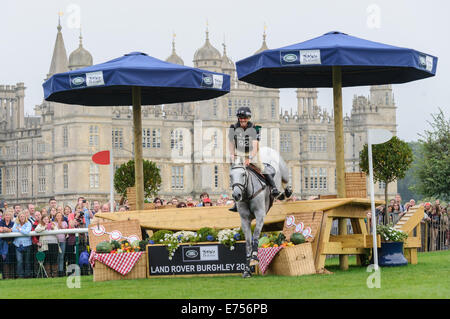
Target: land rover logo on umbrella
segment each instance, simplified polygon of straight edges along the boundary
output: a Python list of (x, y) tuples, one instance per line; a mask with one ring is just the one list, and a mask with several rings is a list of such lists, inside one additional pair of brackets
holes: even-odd
[(211, 85), (212, 83), (212, 78), (210, 77), (206, 77), (205, 76), (204, 81), (206, 85)]
[(83, 84), (85, 81), (83, 77), (74, 77), (76, 78), (72, 79), (72, 84), (77, 85), (77, 86)]
[(297, 59), (297, 55), (290, 53), (288, 54), (286, 54), (283, 58), (284, 61), (288, 63), (291, 63), (296, 61)]

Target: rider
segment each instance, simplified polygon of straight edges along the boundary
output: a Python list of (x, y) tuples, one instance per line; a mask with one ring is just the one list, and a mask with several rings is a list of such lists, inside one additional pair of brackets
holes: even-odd
[[(249, 107), (241, 107), (237, 110), (236, 115), (238, 118), (238, 122), (230, 126), (228, 137), (229, 142), (231, 159), (234, 162), (237, 157), (244, 158), (244, 165), (247, 166), (251, 163), (260, 169), (272, 189), (271, 193), (275, 198), (281, 193), (277, 188), (273, 178), (273, 174), (266, 174), (259, 155), (259, 144), (261, 127), (253, 124), (250, 120), (251, 116), (251, 111)], [(233, 207), (228, 210), (237, 212), (236, 202)]]

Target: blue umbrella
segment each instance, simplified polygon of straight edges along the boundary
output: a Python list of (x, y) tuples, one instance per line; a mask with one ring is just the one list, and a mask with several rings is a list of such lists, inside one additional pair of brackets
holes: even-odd
[(45, 100), (68, 104), (96, 106), (133, 105), (134, 139), (136, 195), (136, 205), (138, 210), (143, 208), (143, 193), (142, 138), (141, 105), (153, 105), (206, 100), (221, 96), (229, 92), (230, 88), (230, 79), (229, 75), (204, 70), (170, 63), (151, 57), (144, 53), (138, 52), (133, 52), (107, 62), (80, 69), (54, 75), (43, 84)]
[(236, 62), (236, 67), (239, 80), (269, 88), (302, 88), (333, 87), (336, 154), (337, 197), (345, 197), (345, 173), (343, 131), (342, 100), (342, 87), (403, 83), (434, 76), (436, 72), (437, 58), (427, 54), (410, 49), (369, 41), (338, 32), (329, 32), (319, 37), (300, 43), (276, 49), (269, 49)]

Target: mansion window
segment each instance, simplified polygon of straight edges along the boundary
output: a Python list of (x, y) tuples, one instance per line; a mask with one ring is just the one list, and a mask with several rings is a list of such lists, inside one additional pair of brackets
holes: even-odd
[(2, 193), (3, 181), (3, 174), (2, 176), (3, 171), (1, 167), (0, 168), (0, 195), (2, 195), (3, 191)]
[(143, 129), (143, 148), (161, 148), (161, 132), (159, 128), (157, 129), (153, 129), (147, 128), (149, 129)]
[(89, 146), (98, 146), (99, 144), (99, 129), (97, 125), (90, 125), (89, 130)]
[(38, 192), (42, 192), (41, 193), (46, 191), (46, 170), (44, 165), (38, 167)]
[(233, 115), (233, 104), (231, 99), (228, 99), (228, 117), (232, 117)]
[(305, 189), (318, 190), (327, 190), (328, 188), (327, 175), (327, 168), (323, 168), (311, 167), (309, 168), (305, 168), (304, 171), (304, 183)]
[(9, 167), (11, 168), (6, 168), (6, 172), (5, 176), (6, 180), (6, 195), (11, 195), (15, 194), (16, 190), (16, 167)]
[(63, 147), (68, 147), (68, 128), (67, 126), (63, 126)]
[(309, 135), (308, 139), (309, 145), (309, 151), (312, 152), (326, 152), (327, 150), (327, 142), (326, 135)]
[(27, 143), (25, 143), (21, 145), (21, 154), (27, 154), (29, 151), (29, 144)]
[(41, 143), (43, 142), (37, 144), (37, 152), (41, 154), (44, 153), (45, 153), (45, 143)]
[(98, 165), (91, 163), (90, 166), (89, 176), (90, 184), (90, 188), (99, 188), (99, 169)]
[(121, 128), (116, 128), (112, 130), (112, 140), (113, 148), (116, 149), (123, 149), (123, 129)]
[(28, 193), (28, 167), (20, 167), (19, 174), (20, 172), (20, 177), (21, 193), (25, 194)]
[(171, 149), (174, 150), (179, 150), (180, 155), (184, 154), (183, 153), (183, 134), (182, 130), (172, 130), (171, 133)]
[(218, 165), (215, 165), (214, 168), (214, 187), (217, 188), (219, 187), (219, 176)]
[(158, 129), (152, 129), (152, 147), (155, 148), (161, 148), (161, 131), (158, 127)]
[(151, 129), (145, 129), (144, 127), (142, 136), (143, 140), (143, 148), (150, 148), (151, 146)]
[(217, 100), (218, 99), (213, 99), (213, 116), (217, 116), (218, 105)]
[(63, 164), (63, 185), (64, 189), (67, 189), (68, 187), (68, 164)]
[(280, 151), (283, 152), (291, 152), (292, 148), (291, 134), (289, 133), (281, 133), (280, 140)]
[(274, 119), (276, 118), (276, 109), (275, 100), (271, 100), (271, 118)]
[(382, 181), (380, 181), (378, 187), (379, 185), (379, 190), (384, 190), (386, 187), (386, 183)]
[(171, 181), (172, 181), (171, 187), (173, 190), (177, 190), (184, 189), (184, 167), (182, 166), (173, 166), (172, 169)]

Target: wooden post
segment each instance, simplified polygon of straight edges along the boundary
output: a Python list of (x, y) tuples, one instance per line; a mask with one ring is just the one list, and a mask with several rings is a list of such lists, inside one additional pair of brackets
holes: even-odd
[(141, 87), (132, 87), (133, 116), (134, 138), (134, 147), (135, 175), (136, 197), (136, 210), (142, 210), (144, 205), (144, 187), (143, 164), (142, 135), (141, 108)]
[(342, 74), (340, 66), (332, 66), (332, 72), (334, 107), (334, 115), (335, 137), (336, 170), (337, 188), (337, 194), (338, 198), (346, 198), (345, 173), (344, 146), (343, 119), (342, 94)]
[[(347, 218), (339, 218), (338, 221), (338, 227), (339, 235), (347, 235)], [(343, 270), (348, 270), (348, 255), (339, 255), (339, 259), (340, 269)]]

